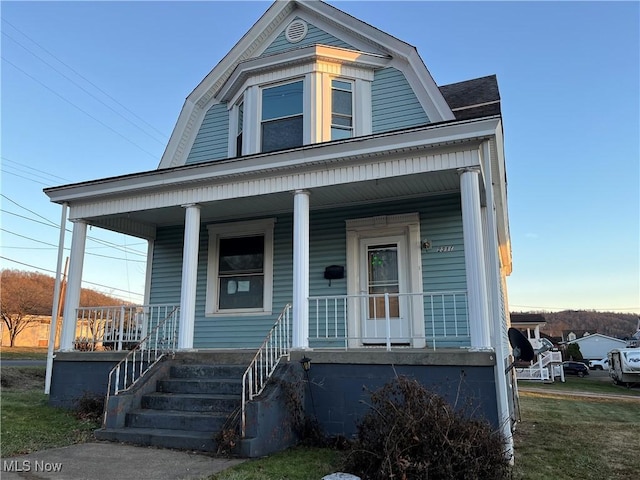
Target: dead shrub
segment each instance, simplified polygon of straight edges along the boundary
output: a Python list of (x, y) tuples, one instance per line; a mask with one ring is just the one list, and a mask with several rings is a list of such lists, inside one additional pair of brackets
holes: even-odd
[(75, 407), (73, 411), (75, 417), (82, 420), (98, 423), (102, 421), (103, 411), (104, 413), (105, 398), (94, 393), (86, 392), (83, 395), (75, 400)]
[(492, 429), (488, 422), (470, 418), (453, 408), (441, 397), (428, 391), (417, 381), (401, 376), (371, 394), (371, 409), (358, 424), (357, 437), (345, 458), (344, 470), (359, 476), (364, 480), (461, 479), (478, 479), (497, 480), (509, 478), (509, 464), (505, 454), (503, 436)]

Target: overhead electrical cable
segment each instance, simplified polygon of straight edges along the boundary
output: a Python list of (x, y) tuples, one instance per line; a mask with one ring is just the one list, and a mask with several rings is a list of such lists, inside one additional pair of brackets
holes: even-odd
[(2, 55), (2, 60), (39, 84), (61, 99), (80, 111), (123, 139), (136, 147), (156, 160), (158, 156), (150, 152), (105, 123), (100, 120), (85, 110), (63, 96), (54, 90), (7, 59)]
[(25, 33), (10, 22), (4, 18), (1, 19), (3, 21), (30, 41), (67, 68), (79, 77), (85, 81), (126, 111), (156, 132), (166, 141), (168, 136), (139, 116), (90, 80), (59, 58), (54, 54)]
[(150, 138), (159, 143), (164, 145), (166, 143), (166, 139), (160, 140), (123, 115), (115, 109), (97, 97), (91, 92), (86, 89), (81, 85), (61, 71), (33, 52), (9, 35), (4, 31), (1, 33), (14, 42), (22, 48), (51, 68), (88, 95), (95, 99), (97, 101), (132, 125)]
[[(93, 282), (82, 280), (82, 284), (87, 284), (97, 286), (111, 290), (123, 292), (128, 294), (142, 297), (143, 295), (139, 293), (129, 291), (119, 288), (105, 285)], [(47, 269), (11, 259), (0, 255), (0, 259), (6, 260), (11, 262), (32, 268), (41, 271), (50, 273), (57, 274), (57, 272)]]

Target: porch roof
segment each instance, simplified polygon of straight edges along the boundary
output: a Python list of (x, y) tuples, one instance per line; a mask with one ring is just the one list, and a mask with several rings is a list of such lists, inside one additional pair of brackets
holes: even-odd
[(70, 205), (70, 219), (83, 219), (91, 224), (142, 237), (149, 237), (142, 232), (150, 229), (132, 228), (133, 223), (151, 226), (184, 223), (183, 204), (201, 203), (203, 219), (220, 219), (290, 210), (292, 206), (290, 193), (298, 189), (312, 189), (312, 208), (432, 194), (459, 190), (457, 169), (480, 164), (478, 148), (482, 141), (494, 139), (501, 129), (500, 117), (489, 117), (480, 120), (450, 122), (406, 130), (308, 146), (266, 154), (261, 154), (150, 171), (44, 189), (52, 202)]

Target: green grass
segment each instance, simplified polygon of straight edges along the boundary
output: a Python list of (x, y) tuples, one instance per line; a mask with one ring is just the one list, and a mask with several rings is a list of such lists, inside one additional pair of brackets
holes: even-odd
[(44, 449), (69, 445), (86, 441), (93, 438), (93, 430), (100, 426), (93, 420), (78, 420), (70, 411), (49, 406), (47, 396), (43, 393), (45, 368), (41, 367), (2, 367), (2, 392), (0, 397), (1, 417), (0, 430), (1, 442), (1, 453), (3, 458), (15, 455), (24, 454)]
[(515, 449), (516, 453), (514, 479), (519, 480), (549, 479), (558, 480), (606, 480), (636, 478), (638, 471), (637, 457), (638, 435), (640, 428), (640, 402), (634, 401), (603, 400), (594, 398), (562, 397), (551, 394), (521, 393), (521, 413), (522, 421), (517, 428), (515, 438)]
[(317, 480), (328, 474), (338, 471), (340, 460), (340, 452), (326, 448), (296, 447), (261, 459), (251, 460), (211, 477), (210, 480)]
[(547, 391), (576, 392), (588, 392), (604, 394), (640, 396), (640, 388), (637, 387), (631, 388), (615, 385), (607, 373), (598, 372), (587, 377), (582, 378), (567, 376), (564, 383), (557, 381), (553, 383), (543, 384), (539, 382), (527, 381), (519, 381), (518, 384), (520, 388), (541, 388)]
[(46, 360), (48, 351), (47, 347), (13, 347), (3, 346), (0, 350), (0, 358), (8, 360), (10, 359), (31, 360)]

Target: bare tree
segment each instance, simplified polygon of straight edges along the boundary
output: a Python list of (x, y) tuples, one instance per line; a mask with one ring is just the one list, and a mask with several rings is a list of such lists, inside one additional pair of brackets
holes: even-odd
[(2, 270), (1, 274), (0, 309), (0, 315), (9, 333), (10, 347), (14, 346), (16, 337), (27, 328), (38, 321), (37, 315), (50, 315), (52, 306), (53, 278), (39, 273), (14, 270)]
[[(16, 337), (27, 328), (39, 321), (38, 316), (50, 316), (52, 311), (54, 284), (54, 278), (41, 273), (9, 269), (0, 271), (0, 314), (9, 334), (10, 346), (14, 346)], [(124, 301), (84, 287), (81, 291), (80, 304), (99, 306), (122, 305)]]

